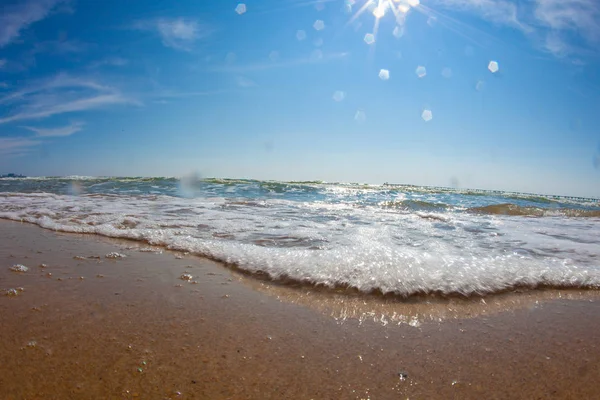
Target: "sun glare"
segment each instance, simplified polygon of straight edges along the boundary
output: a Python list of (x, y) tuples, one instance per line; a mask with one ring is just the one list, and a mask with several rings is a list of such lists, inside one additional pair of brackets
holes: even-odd
[[(365, 0), (358, 10), (354, 13), (348, 23), (351, 24), (365, 12), (368, 11), (372, 13), (375, 18), (373, 29), (369, 37), (365, 37), (365, 41), (367, 44), (371, 44), (375, 42), (379, 25), (379, 20), (385, 17), (390, 10), (395, 18), (397, 26), (393, 31), (394, 36), (398, 38), (403, 35), (404, 29), (403, 25), (405, 21), (406, 15), (411, 9), (420, 6), (420, 0)], [(355, 1), (347, 1), (346, 5), (351, 8), (360, 3)]]

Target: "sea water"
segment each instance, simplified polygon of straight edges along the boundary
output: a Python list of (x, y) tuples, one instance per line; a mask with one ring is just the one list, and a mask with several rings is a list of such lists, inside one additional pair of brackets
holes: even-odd
[(247, 180), (208, 179), (67, 177), (0, 179), (0, 218), (33, 223), (48, 229), (138, 240), (151, 245), (189, 252), (227, 263), (249, 272), (265, 274), (273, 279), (336, 287), (351, 287), (364, 292), (376, 291), (404, 296), (428, 293), (473, 295), (499, 292), (518, 287), (600, 288), (600, 200), (491, 191), (423, 187), (403, 185), (371, 185), (313, 182), (282, 182)]

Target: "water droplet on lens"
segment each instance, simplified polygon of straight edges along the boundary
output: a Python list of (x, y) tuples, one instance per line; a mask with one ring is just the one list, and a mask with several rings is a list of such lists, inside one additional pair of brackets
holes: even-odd
[(305, 31), (303, 30), (298, 30), (296, 33), (296, 37), (298, 41), (301, 41), (306, 39), (307, 35)]
[(364, 37), (364, 41), (369, 45), (373, 44), (375, 41), (375, 36), (371, 33), (367, 33)]
[(245, 4), (241, 3), (240, 4), (239, 3), (235, 9), (236, 13), (238, 13), (240, 15), (244, 14), (247, 10), (247, 8)]
[(392, 32), (393, 36), (399, 39), (400, 38), (404, 35), (404, 27), (402, 26), (396, 26)]
[(344, 100), (345, 98), (345, 93), (342, 91), (338, 91), (340, 90), (336, 91), (335, 91), (333, 95), (333, 100), (337, 101), (335, 102), (340, 102)]
[(382, 80), (388, 80), (389, 78), (389, 71), (385, 69), (381, 69), (379, 73), (379, 78)]
[(423, 66), (418, 66), (415, 71), (415, 72), (419, 78), (422, 78), (426, 76), (426, 68)]
[(429, 122), (433, 118), (432, 111), (427, 109), (425, 109), (422, 113), (422, 118), (425, 122)]
[(488, 68), (490, 72), (494, 73), (498, 72), (499, 68), (498, 62), (494, 61), (490, 61), (488, 65)]
[(313, 25), (314, 29), (318, 31), (323, 30), (325, 27), (324, 21), (320, 20), (317, 20)]
[(361, 123), (365, 121), (366, 119), (366, 114), (364, 111), (360, 110), (358, 110), (355, 114), (354, 118), (357, 122), (361, 122)]

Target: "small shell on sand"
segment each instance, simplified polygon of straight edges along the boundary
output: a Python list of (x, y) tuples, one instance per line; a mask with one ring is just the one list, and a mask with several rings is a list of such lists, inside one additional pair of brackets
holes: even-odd
[(29, 269), (25, 266), (21, 264), (16, 264), (11, 267), (10, 268), (11, 271), (18, 272), (27, 272), (28, 270)]
[(128, 257), (126, 255), (116, 252), (112, 252), (107, 254), (106, 253), (105, 257), (111, 259), (115, 259)]
[(19, 295), (25, 290), (21, 287), (17, 288), (11, 288), (3, 291), (5, 296), (14, 297)]
[(191, 281), (193, 278), (193, 276), (191, 274), (185, 273), (180, 276), (180, 279), (187, 281)]

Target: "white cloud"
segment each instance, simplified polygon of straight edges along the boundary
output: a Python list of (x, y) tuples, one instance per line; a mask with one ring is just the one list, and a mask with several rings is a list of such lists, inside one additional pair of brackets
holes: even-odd
[(30, 25), (47, 17), (54, 7), (65, 1), (63, 0), (31, 0), (8, 6), (2, 6), (2, 12), (0, 15), (0, 48), (5, 46), (13, 42), (19, 38), (21, 32)]
[(0, 97), (0, 105), (4, 105), (5, 109), (10, 110), (9, 114), (5, 115), (0, 114), (0, 124), (26, 120), (41, 119), (56, 115), (100, 108), (118, 104), (139, 104), (136, 100), (126, 97), (116, 88), (104, 85), (91, 80), (61, 74), (49, 80), (40, 82)]
[(212, 33), (211, 29), (195, 20), (187, 18), (159, 18), (159, 19), (143, 21), (136, 23), (133, 28), (140, 30), (149, 30), (157, 32), (162, 40), (163, 45), (179, 50), (187, 51), (191, 51), (195, 42), (200, 39), (206, 38)]
[(74, 122), (66, 126), (55, 128), (40, 128), (34, 127), (24, 126), (24, 128), (36, 133), (36, 137), (60, 137), (69, 136), (73, 134), (82, 130), (84, 125), (84, 122)]

